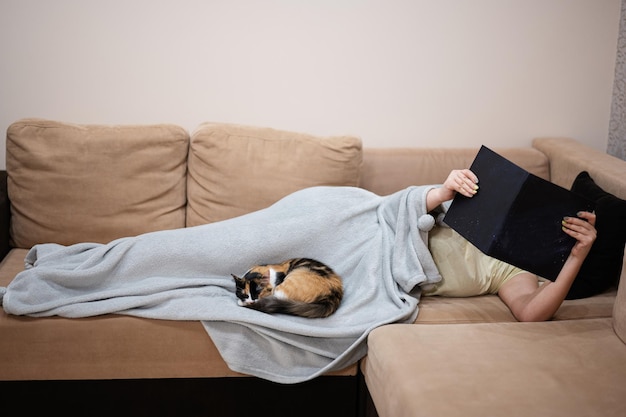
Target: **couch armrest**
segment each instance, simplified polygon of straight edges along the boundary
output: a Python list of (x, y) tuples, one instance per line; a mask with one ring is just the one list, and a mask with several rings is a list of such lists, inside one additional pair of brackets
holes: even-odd
[(9, 241), (10, 237), (10, 202), (8, 197), (7, 182), (7, 172), (3, 169), (0, 173), (0, 260), (6, 256), (10, 249), (10, 245)]
[(572, 139), (564, 138), (535, 138), (533, 142), (533, 146), (548, 156), (550, 167), (550, 180), (555, 183), (565, 188), (570, 189), (575, 178), (582, 171), (587, 171), (598, 185), (607, 191), (621, 198), (626, 200), (626, 162), (609, 154), (601, 152)]

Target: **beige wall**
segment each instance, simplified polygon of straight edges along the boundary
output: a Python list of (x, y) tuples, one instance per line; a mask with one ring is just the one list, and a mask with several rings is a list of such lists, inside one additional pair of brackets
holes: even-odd
[[(600, 150), (606, 151), (619, 22), (620, 0), (267, 0), (0, 0), (0, 131), (4, 132), (11, 122), (22, 117), (41, 117), (83, 123), (139, 123), (172, 122), (191, 130), (203, 121), (222, 121), (275, 127), (318, 134), (355, 134), (361, 136), (366, 146), (526, 146), (534, 136), (572, 136)], [(2, 141), (0, 163), (4, 163), (4, 145)]]

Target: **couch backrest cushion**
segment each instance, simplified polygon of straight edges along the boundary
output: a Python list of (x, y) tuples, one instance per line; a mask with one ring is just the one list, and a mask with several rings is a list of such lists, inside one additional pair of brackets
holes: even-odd
[(182, 128), (172, 125), (124, 126), (80, 125), (37, 119), (26, 119), (14, 123), (7, 129), (7, 155), (8, 189), (12, 207), (11, 233), (13, 246), (27, 248), (37, 243), (50, 242), (69, 244), (86, 241), (105, 242), (121, 237), (156, 230), (184, 227), (186, 195), (186, 164), (190, 135)]
[(192, 226), (227, 219), (267, 207), (286, 195), (303, 188), (321, 185), (344, 186), (358, 186), (362, 159), (362, 144), (359, 138), (347, 136), (329, 137), (318, 137), (307, 134), (284, 131), (268, 128), (216, 123), (203, 123), (191, 136), (189, 159), (187, 225)]
[[(469, 168), (479, 149), (475, 148), (417, 148), (364, 148), (364, 160), (360, 186), (380, 195), (390, 194), (412, 185), (438, 184), (444, 181), (452, 169)], [(550, 179), (548, 158), (540, 151), (530, 148), (493, 148), (493, 150), (530, 172), (546, 180)]]

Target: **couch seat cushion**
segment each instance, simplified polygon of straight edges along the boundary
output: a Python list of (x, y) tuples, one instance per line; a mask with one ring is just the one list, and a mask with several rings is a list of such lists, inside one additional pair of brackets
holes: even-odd
[(172, 125), (120, 126), (81, 125), (36, 119), (27, 119), (13, 123), (7, 130), (7, 156), (8, 190), (12, 209), (11, 236), (16, 247), (29, 248), (35, 244), (51, 242), (69, 244), (88, 241), (105, 242), (121, 237), (157, 230), (183, 227), (185, 223), (186, 183), (186, 163), (190, 136), (183, 128)]
[(600, 294), (583, 299), (565, 300), (554, 315), (553, 320), (562, 320), (611, 317), (616, 300), (617, 290), (614, 288)]
[(497, 295), (483, 295), (474, 297), (456, 297), (424, 296), (420, 298), (418, 315), (415, 323), (420, 324), (470, 323), (511, 322), (517, 321), (508, 308), (500, 299)]
[(189, 161), (187, 226), (192, 226), (227, 219), (267, 207), (283, 197), (300, 189), (319, 185), (358, 186), (362, 159), (361, 139), (347, 136), (335, 137), (318, 137), (307, 134), (284, 131), (266, 128), (216, 123), (204, 123), (192, 134)]
[[(229, 369), (200, 321), (175, 321), (147, 319), (120, 315), (106, 315), (88, 318), (72, 319), (57, 317), (36, 318), (8, 315), (0, 307), (0, 357), (2, 361), (0, 368), (0, 380), (126, 379), (143, 378), (196, 378), (244, 376)], [(24, 268), (25, 249), (13, 249), (0, 263), (0, 286), (7, 286), (16, 274)], [(329, 374), (341, 376), (355, 376), (358, 368), (356, 364)]]
[[(0, 369), (0, 380), (45, 380), (196, 377), (209, 376), (218, 377), (239, 375), (228, 368), (200, 322), (172, 321), (153, 320), (119, 315), (107, 315), (89, 318), (71, 319), (58, 317), (36, 318), (8, 315), (0, 308), (0, 355), (3, 359), (3, 365)], [(0, 262), (0, 286), (7, 286), (16, 274), (24, 268), (25, 249), (14, 249)]]
[[(419, 305), (419, 312), (415, 323), (422, 324), (469, 323), (486, 323), (513, 322), (517, 321), (508, 308), (497, 295), (484, 295), (480, 296), (461, 298), (433, 296), (422, 296)], [(600, 294), (583, 299), (573, 300), (565, 300), (555, 314), (552, 320), (567, 320), (593, 318), (607, 318), (612, 316), (617, 290), (611, 290)]]
[(626, 345), (620, 341), (613, 330), (610, 318), (601, 319), (573, 320), (531, 323), (450, 324), (440, 325), (390, 325), (375, 329), (368, 337), (369, 354), (361, 365), (367, 385), (380, 417), (431, 416), (555, 416), (593, 416), (626, 416)]

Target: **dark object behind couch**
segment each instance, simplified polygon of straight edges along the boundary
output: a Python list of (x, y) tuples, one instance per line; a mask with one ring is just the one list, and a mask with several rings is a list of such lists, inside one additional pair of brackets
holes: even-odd
[(0, 172), (0, 259), (2, 259), (6, 256), (10, 249), (9, 241), (10, 209), (10, 203), (8, 198), (7, 183), (7, 172), (4, 170)]
[(604, 292), (617, 285), (620, 278), (626, 240), (626, 201), (619, 198), (605, 191), (595, 183), (588, 172), (583, 171), (574, 180), (571, 190), (576, 193), (595, 202), (596, 206), (596, 221), (597, 237), (569, 292), (565, 299), (576, 299), (588, 297)]

